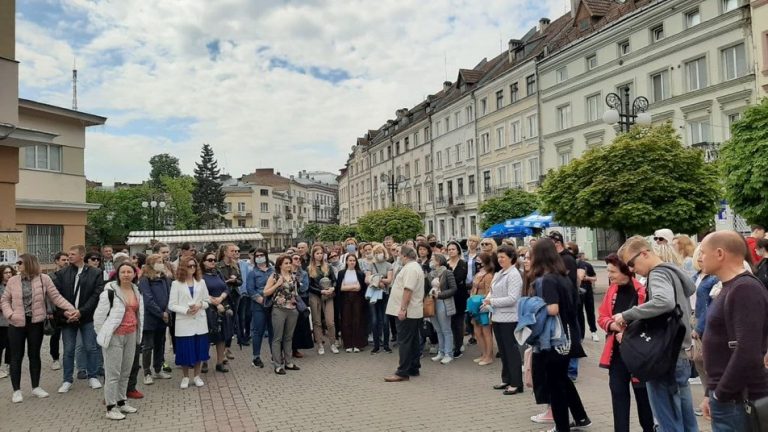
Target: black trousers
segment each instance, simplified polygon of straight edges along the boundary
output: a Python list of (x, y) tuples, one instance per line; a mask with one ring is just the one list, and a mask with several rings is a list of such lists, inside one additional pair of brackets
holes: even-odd
[(553, 351), (546, 351), (538, 360), (543, 360), (546, 373), (545, 382), (546, 389), (549, 395), (551, 407), (557, 430), (565, 431), (570, 430), (569, 409), (572, 416), (575, 420), (582, 420), (588, 418), (577, 390), (574, 384), (568, 376), (568, 367), (570, 358), (567, 356), (560, 355)]
[(420, 369), (420, 357), (421, 353), (419, 349), (420, 330), (423, 320), (422, 318), (415, 319), (407, 318), (403, 321), (397, 320), (397, 327), (399, 350), (399, 364), (395, 374), (402, 377), (407, 377), (418, 374)]
[(60, 351), (61, 329), (59, 326), (56, 326), (54, 332), (50, 337), (49, 344), (49, 351), (53, 361), (58, 361), (60, 358)]
[(451, 327), (453, 338), (454, 353), (454, 357), (458, 357), (458, 355), (461, 351), (460, 350), (464, 340), (464, 330), (465, 312), (461, 311), (457, 308), (456, 312), (451, 318)]
[(507, 323), (501, 323), (493, 322), (493, 329), (498, 348), (501, 355), (502, 367), (502, 382), (518, 389), (523, 389), (522, 359), (520, 349), (514, 335), (514, 331), (517, 325), (517, 322)]
[(652, 432), (654, 425), (653, 415), (645, 386), (641, 384), (632, 384), (631, 379), (631, 375), (622, 359), (619, 349), (614, 349), (609, 370), (609, 384), (613, 409), (614, 431), (619, 432), (630, 432), (630, 410), (631, 406), (630, 395), (630, 385), (633, 388), (636, 402), (638, 415), (641, 427), (643, 432)]
[(29, 366), (32, 388), (37, 388), (39, 385), (41, 370), (41, 363), (40, 352), (44, 334), (43, 330), (44, 326), (43, 322), (33, 324), (28, 316), (24, 327), (15, 327), (11, 325), (8, 328), (8, 336), (11, 355), (10, 372), (13, 391), (20, 390), (21, 366), (25, 351), (25, 342), (27, 347), (27, 353), (29, 360)]
[(550, 397), (546, 382), (547, 373), (546, 368), (545, 353), (541, 352), (537, 353), (535, 351), (532, 355), (531, 369), (533, 384), (533, 388), (536, 404), (542, 405), (550, 403)]
[(127, 388), (128, 392), (136, 390), (137, 379), (141, 364), (140, 359), (140, 355), (142, 351), (142, 345), (140, 344), (136, 346), (132, 367), (130, 372), (129, 377)]
[(142, 365), (145, 375), (149, 375), (153, 371), (149, 368), (154, 366), (154, 372), (160, 372), (164, 361), (165, 337), (166, 329), (151, 331), (144, 331), (142, 339)]
[(11, 361), (11, 357), (10, 353), (8, 335), (8, 327), (0, 327), (0, 358), (2, 358), (4, 352), (4, 364), (10, 365)]
[[(596, 323), (593, 287), (584, 287), (587, 292), (580, 296), (579, 310), (578, 314), (578, 320), (581, 331), (581, 338), (584, 339), (586, 326), (585, 324), (589, 325), (590, 332), (595, 333), (597, 330)], [(586, 324), (585, 322), (585, 311), (586, 313)]]

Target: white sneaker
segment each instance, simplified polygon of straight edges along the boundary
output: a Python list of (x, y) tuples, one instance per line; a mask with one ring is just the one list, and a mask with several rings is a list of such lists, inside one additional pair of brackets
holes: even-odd
[(89, 386), (93, 389), (98, 389), (102, 388), (102, 385), (98, 378), (90, 378), (89, 381)]
[(187, 377), (183, 377), (181, 381), (180, 388), (183, 389), (187, 389), (189, 386), (189, 378)]
[(319, 349), (318, 350), (318, 355), (324, 355), (325, 353), (324, 345), (320, 345)]
[(332, 353), (334, 354), (338, 354), (339, 352), (339, 350), (336, 344), (331, 344), (330, 348)]
[(159, 372), (155, 373), (154, 372), (153, 378), (158, 379), (171, 379), (172, 377), (172, 375), (166, 372), (162, 371)]
[(689, 378), (688, 382), (690, 386), (691, 385), (700, 385), (702, 384), (700, 376), (695, 378)]
[(61, 369), (61, 365), (59, 361), (57, 360), (56, 360), (52, 362), (51, 367), (52, 370), (59, 370)]
[(353, 348), (353, 352), (355, 353), (359, 353), (360, 351), (360, 349), (358, 348)]
[(444, 357), (440, 362), (441, 364), (446, 365), (453, 361), (453, 358), (451, 357)]
[(4, 369), (0, 368), (0, 379), (8, 377), (8, 371), (7, 373)]
[(16, 390), (18, 391), (14, 391), (12, 397), (12, 402), (15, 403), (21, 403), (23, 400), (23, 396), (21, 390)]
[(124, 414), (131, 414), (135, 413), (139, 410), (138, 409), (127, 404), (123, 404), (125, 405), (118, 407), (120, 412)]
[(148, 374), (144, 376), (144, 378), (143, 383), (146, 385), (150, 385), (154, 384), (154, 380), (151, 374)]
[(68, 382), (63, 382), (61, 386), (59, 387), (58, 392), (59, 393), (66, 393), (71, 389), (72, 385), (72, 383)]
[(106, 412), (106, 417), (111, 420), (123, 420), (127, 417), (116, 407), (113, 407), (112, 409)]
[(204, 386), (204, 382), (203, 381), (199, 376), (195, 376), (193, 380), (196, 387), (200, 387)]
[(443, 358), (444, 357), (442, 353), (438, 353), (437, 355), (431, 358), (431, 361), (436, 362), (441, 361)]
[(38, 398), (45, 398), (49, 397), (49, 395), (46, 391), (39, 387), (37, 387), (31, 390), (32, 395), (37, 397)]
[(351, 348), (347, 348), (345, 351), (348, 353), (352, 353), (353, 351), (353, 349)]
[(595, 342), (599, 342), (600, 340), (599, 335), (595, 332), (593, 332), (592, 335), (592, 340)]

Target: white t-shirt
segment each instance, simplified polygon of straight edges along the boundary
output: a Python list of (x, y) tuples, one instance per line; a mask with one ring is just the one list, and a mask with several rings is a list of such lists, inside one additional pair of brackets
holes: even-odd
[(406, 317), (414, 319), (423, 318), (424, 278), (424, 273), (422, 267), (415, 261), (411, 261), (402, 268), (395, 279), (391, 289), (386, 311), (386, 315), (397, 316), (399, 315), (405, 289), (412, 291), (411, 298), (406, 313)]

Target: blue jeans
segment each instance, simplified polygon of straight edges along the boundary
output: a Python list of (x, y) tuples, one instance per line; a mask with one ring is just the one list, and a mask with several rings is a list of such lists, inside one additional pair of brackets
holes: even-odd
[(442, 353), (444, 357), (453, 357), (453, 336), (451, 328), (451, 317), (447, 313), (446, 307), (444, 301), (436, 300), (435, 317), (429, 318), (438, 336), (438, 345), (439, 353)]
[(252, 346), (253, 360), (260, 358), (261, 350), (265, 332), (268, 334), (269, 346), (271, 347), (273, 340), (273, 330), (269, 311), (260, 304), (256, 303), (252, 305), (251, 315), (251, 326)]
[(374, 345), (374, 349), (378, 349), (382, 347), (389, 348), (389, 326), (386, 311), (387, 300), (388, 296), (385, 295), (383, 299), (372, 304), (368, 302), (369, 308), (369, 313)]
[(747, 424), (747, 415), (743, 402), (721, 402), (709, 397), (709, 405), (711, 413), (711, 420), (712, 432), (748, 431)]
[(87, 374), (87, 378), (96, 378), (99, 370), (101, 356), (99, 354), (99, 348), (96, 342), (96, 335), (93, 322), (89, 322), (76, 326), (67, 326), (62, 329), (62, 334), (64, 354), (63, 359), (63, 382), (73, 383), (73, 378), (75, 354), (76, 342), (78, 333), (80, 334), (86, 359), (84, 366)]
[(674, 372), (665, 377), (654, 380), (649, 380), (646, 384), (649, 399), (653, 413), (660, 427), (660, 432), (698, 432), (697, 421), (693, 409), (693, 400), (688, 380), (690, 376), (690, 362), (685, 356), (681, 356), (677, 361)]
[(577, 358), (573, 358), (569, 360), (568, 372), (568, 376), (573, 380), (577, 378), (578, 377), (579, 367), (579, 359)]

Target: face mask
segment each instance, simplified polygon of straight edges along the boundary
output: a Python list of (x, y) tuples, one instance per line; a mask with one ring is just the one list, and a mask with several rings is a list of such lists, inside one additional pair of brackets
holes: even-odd
[(356, 251), (356, 246), (352, 244), (348, 245), (347, 245), (346, 249), (348, 253), (355, 253)]
[(258, 257), (256, 258), (255, 259), (255, 263), (258, 264), (262, 264), (266, 263), (266, 257)]
[(153, 265), (153, 269), (157, 272), (159, 272), (161, 273), (165, 271), (165, 265), (161, 263), (156, 263)]
[(385, 257), (385, 255), (383, 254), (376, 254), (376, 260), (382, 262), (380, 261), (384, 261)]
[(436, 269), (436, 265), (434, 261), (430, 261), (429, 265), (430, 269), (434, 270)]
[(429, 242), (429, 246), (431, 247), (435, 247), (437, 244), (437, 242)]

